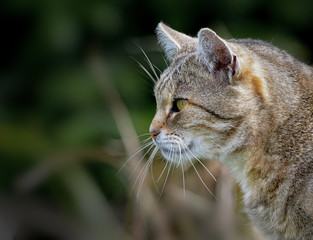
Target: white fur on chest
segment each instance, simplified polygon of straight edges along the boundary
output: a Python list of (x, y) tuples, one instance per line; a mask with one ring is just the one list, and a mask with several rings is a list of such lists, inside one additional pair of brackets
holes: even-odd
[[(253, 224), (257, 226), (265, 235), (270, 237), (270, 239), (288, 240), (293, 239), (300, 239), (295, 224), (295, 216), (290, 208), (287, 204), (288, 195), (291, 182), (286, 180), (281, 185), (277, 191), (269, 199), (267, 190), (271, 183), (271, 179), (275, 178), (275, 174), (268, 176), (268, 181), (260, 180), (253, 183), (249, 182), (244, 174), (236, 174), (240, 179), (240, 183), (243, 193), (243, 199), (245, 210)], [(281, 237), (285, 235), (285, 239)]]

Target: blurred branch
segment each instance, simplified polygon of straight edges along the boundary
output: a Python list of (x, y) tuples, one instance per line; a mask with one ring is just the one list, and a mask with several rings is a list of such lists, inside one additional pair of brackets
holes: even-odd
[[(216, 215), (217, 217), (216, 226), (219, 230), (222, 236), (222, 239), (228, 240), (232, 240), (237, 239), (238, 233), (237, 235), (236, 229), (235, 222), (236, 224), (235, 217), (235, 209), (236, 207), (234, 195), (234, 180), (231, 174), (226, 166), (222, 165), (220, 169), (220, 174), (219, 178), (217, 182), (217, 188), (216, 192), (218, 201), (217, 200)], [(227, 231), (224, 230), (227, 229)]]
[(35, 165), (34, 167), (24, 174), (16, 179), (15, 184), (15, 192), (22, 194), (28, 193), (37, 187), (49, 177), (64, 168), (71, 164), (79, 162), (87, 159), (91, 159), (100, 160), (109, 164), (112, 165), (116, 164), (117, 161), (113, 161), (112, 159), (116, 159), (116, 156), (110, 155), (110, 151), (100, 148), (89, 148), (85, 149), (77, 149), (70, 151), (53, 155)]
[(62, 239), (89, 240), (87, 235), (85, 234), (86, 227), (71, 217), (66, 213), (54, 208), (49, 204), (27, 197), (11, 197), (0, 195), (0, 239), (31, 239), (27, 237), (29, 229), (35, 229), (40, 232), (43, 232), (50, 235), (54, 239)]
[(117, 90), (109, 79), (108, 74), (105, 68), (105, 65), (103, 61), (96, 51), (90, 56), (90, 63), (91, 69), (97, 83), (101, 88), (106, 98), (107, 103), (108, 103), (114, 118), (122, 140), (125, 147), (126, 153), (130, 156), (134, 149), (138, 149), (140, 146), (135, 129), (134, 128), (129, 114), (127, 109), (122, 100)]
[[(167, 193), (172, 201), (175, 202), (176, 206), (187, 209), (187, 207), (190, 212), (197, 213), (202, 213), (200, 214), (206, 213), (209, 215), (210, 211), (212, 211), (212, 206), (213, 208), (212, 202), (206, 198), (200, 195), (188, 190), (185, 190), (185, 193), (182, 192), (184, 191), (182, 188), (178, 187), (173, 184), (174, 185), (170, 185), (166, 188), (168, 188)], [(183, 194), (184, 194), (185, 194), (185, 198), (182, 198)]]
[(100, 240), (104, 239), (115, 240), (128, 240), (133, 239), (126, 232), (117, 219), (112, 208), (103, 193), (94, 180), (83, 167), (77, 164), (68, 171), (62, 177), (70, 192), (73, 197), (79, 215), (84, 223), (84, 227), (89, 234), (88, 240)]
[[(128, 158), (129, 158), (135, 149), (139, 149), (140, 145), (138, 138), (129, 113), (117, 90), (110, 79), (109, 73), (105, 67), (106, 65), (104, 61), (100, 56), (97, 50), (94, 50), (90, 57), (90, 66), (97, 82), (101, 88), (108, 103), (114, 118), (125, 148)], [(159, 205), (154, 194), (152, 192), (148, 183), (148, 179), (146, 179), (142, 187), (142, 194), (138, 201), (143, 213), (145, 214), (145, 218), (152, 222), (152, 227), (154, 228), (155, 238), (165, 240), (172, 239), (168, 226), (166, 217)], [(134, 178), (140, 175), (140, 171), (145, 166), (139, 161), (142, 157), (141, 154), (136, 154), (126, 167), (129, 172), (134, 171), (132, 175), (132, 181), (135, 182)]]

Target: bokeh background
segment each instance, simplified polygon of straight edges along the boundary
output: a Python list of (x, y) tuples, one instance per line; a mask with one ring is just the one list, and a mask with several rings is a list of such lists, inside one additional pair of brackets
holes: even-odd
[(161, 157), (156, 155), (152, 170), (145, 171), (145, 164), (149, 155), (144, 156), (145, 150), (139, 151), (121, 168), (123, 164), (140, 148), (140, 142), (148, 138), (148, 129), (155, 110), (153, 91), (153, 82), (143, 69), (139, 67), (137, 60), (152, 73), (141, 47), (156, 67), (157, 74), (165, 68), (167, 64), (157, 44), (154, 32), (157, 23), (162, 20), (175, 29), (194, 36), (201, 27), (210, 27), (224, 38), (255, 38), (267, 40), (289, 52), (301, 60), (310, 64), (313, 56), (312, 36), (313, 32), (313, 1), (309, 0), (144, 0), (2, 0), (0, 4), (1, 39), (0, 54), (0, 240), (106, 240), (125, 239), (148, 240), (187, 239), (264, 239), (248, 222), (236, 200), (242, 196), (233, 189), (233, 180), (227, 169), (214, 161), (205, 161), (206, 165), (217, 178), (217, 183), (212, 179), (202, 165), (196, 165), (200, 175), (214, 197), (206, 189), (192, 167), (186, 166), (184, 170), (185, 188), (181, 169), (174, 166), (170, 171)]

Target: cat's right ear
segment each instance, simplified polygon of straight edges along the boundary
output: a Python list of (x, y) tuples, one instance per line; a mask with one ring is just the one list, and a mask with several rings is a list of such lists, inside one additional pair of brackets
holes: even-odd
[(164, 23), (160, 22), (157, 27), (156, 30), (158, 41), (163, 49), (168, 60), (172, 61), (176, 54), (183, 48), (188, 45), (188, 43), (192, 42), (195, 40), (193, 38), (188, 36), (173, 29), (164, 24)]
[(239, 63), (237, 58), (229, 47), (226, 41), (221, 38), (212, 30), (207, 28), (204, 28), (199, 31), (198, 36), (199, 41), (198, 48), (199, 57), (200, 61), (204, 63), (207, 67), (210, 72), (218, 72), (222, 70), (226, 72), (229, 76), (231, 78), (238, 74), (239, 67)]

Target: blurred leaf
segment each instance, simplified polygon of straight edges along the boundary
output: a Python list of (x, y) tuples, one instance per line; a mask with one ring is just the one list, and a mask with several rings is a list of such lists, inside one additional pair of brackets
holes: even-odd
[(39, 90), (40, 98), (43, 104), (64, 105), (68, 105), (74, 108), (86, 107), (92, 105), (97, 104), (100, 99), (101, 101), (101, 94), (93, 82), (91, 77), (87, 71), (82, 67), (77, 66), (75, 69), (70, 66), (61, 70), (57, 70), (49, 76), (47, 80), (43, 83)]
[(119, 32), (120, 29), (122, 24), (122, 17), (121, 17), (119, 9), (111, 5), (110, 5), (104, 1), (99, 1), (99, 3), (94, 5), (88, 5), (88, 17), (88, 21), (91, 27), (95, 32), (105, 34), (112, 34), (114, 35)]
[(51, 150), (51, 146), (49, 140), (45, 136), (41, 129), (34, 125), (26, 123), (25, 125), (0, 125), (0, 130), (1, 134), (0, 139), (0, 152), (3, 153), (8, 154), (12, 156), (16, 156), (30, 158), (28, 157), (35, 158), (41, 156), (49, 150)]
[(54, 135), (59, 142), (60, 143), (68, 147), (80, 146), (97, 145), (102, 145), (106, 138), (111, 137), (118, 137), (117, 131), (114, 122), (110, 116), (106, 115), (106, 112), (102, 113), (96, 109), (93, 111), (85, 111), (74, 115), (70, 118), (62, 123), (55, 129), (55, 133)]
[(108, 204), (105, 197), (99, 188), (92, 179), (92, 178), (81, 166), (75, 166), (72, 168), (63, 175), (64, 182), (68, 188), (72, 195), (75, 204), (78, 217), (82, 220), (89, 231), (90, 236), (90, 240), (113, 239), (130, 239), (124, 234), (123, 230), (116, 220), (111, 208)]

